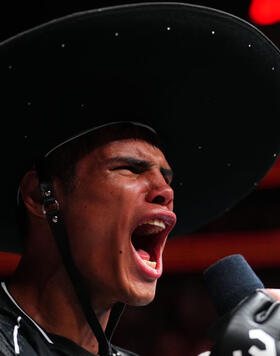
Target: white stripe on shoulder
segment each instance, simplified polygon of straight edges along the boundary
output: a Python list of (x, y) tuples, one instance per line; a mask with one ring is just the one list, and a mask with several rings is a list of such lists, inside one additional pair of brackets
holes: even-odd
[(30, 320), (44, 337), (49, 343), (53, 344), (52, 340), (51, 340), (42, 328), (20, 307), (9, 292), (5, 283), (6, 282), (1, 282), (1, 286), (4, 291), (14, 305)]
[(14, 328), (13, 335), (14, 346), (15, 354), (18, 355), (20, 354), (20, 351), (18, 341), (18, 329), (20, 328), (20, 324), (21, 318), (20, 315), (17, 319), (17, 323)]

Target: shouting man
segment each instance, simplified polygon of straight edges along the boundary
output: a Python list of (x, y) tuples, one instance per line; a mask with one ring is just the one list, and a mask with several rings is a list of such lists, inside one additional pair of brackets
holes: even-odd
[[(279, 116), (278, 96), (280, 87), (279, 52), (264, 35), (250, 25), (235, 17), (212, 9), (177, 3), (145, 3), (92, 10), (58, 19), (20, 34), (0, 44), (1, 105), (2, 129), (2, 210), (1, 219), (3, 246), (8, 249), (12, 239), (19, 234), (23, 249), (21, 262), (15, 274), (1, 284), (0, 307), (1, 311), (0, 350), (1, 355), (134, 355), (110, 343), (112, 335), (125, 304), (146, 305), (153, 300), (158, 279), (162, 273), (162, 255), (167, 238), (178, 217), (177, 234), (192, 231), (228, 209), (255, 187), (275, 161), (280, 147), (280, 137), (274, 125)], [(266, 121), (261, 127), (255, 124), (264, 116)]]

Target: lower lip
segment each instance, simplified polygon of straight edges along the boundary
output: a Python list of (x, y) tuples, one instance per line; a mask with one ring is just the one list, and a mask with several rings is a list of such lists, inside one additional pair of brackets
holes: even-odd
[(139, 255), (133, 246), (132, 244), (132, 248), (135, 258), (138, 269), (144, 277), (150, 280), (154, 280), (160, 278), (162, 274), (162, 265), (161, 258), (158, 258), (157, 262), (156, 260), (156, 268), (153, 268), (147, 265), (145, 262)]

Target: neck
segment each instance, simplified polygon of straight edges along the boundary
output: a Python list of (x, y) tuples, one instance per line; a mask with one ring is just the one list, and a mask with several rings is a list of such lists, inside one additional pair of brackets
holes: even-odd
[[(48, 262), (44, 259), (43, 254), (39, 254), (40, 258), (34, 260), (34, 250), (31, 259), (27, 253), (22, 260), (18, 270), (8, 283), (8, 287), (9, 291), (22, 309), (47, 332), (63, 336), (71, 340), (92, 353), (98, 354), (98, 343), (85, 318), (71, 283), (63, 267), (58, 259), (51, 258)], [(109, 306), (107, 307), (95, 305), (94, 308), (96, 315), (103, 330), (105, 330), (111, 310)]]

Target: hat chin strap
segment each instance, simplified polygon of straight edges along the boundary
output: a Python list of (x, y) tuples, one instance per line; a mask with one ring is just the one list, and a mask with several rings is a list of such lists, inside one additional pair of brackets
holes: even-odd
[(43, 201), (43, 208), (54, 237), (64, 265), (79, 301), (84, 314), (88, 323), (98, 342), (100, 356), (114, 356), (110, 342), (111, 338), (123, 311), (125, 305), (122, 303), (116, 303), (111, 311), (108, 323), (105, 332), (105, 334), (102, 328), (91, 305), (86, 287), (82, 277), (75, 264), (71, 254), (69, 243), (65, 227), (59, 211), (59, 205), (54, 196), (54, 190), (50, 178), (46, 172), (46, 168), (44, 162), (41, 161), (36, 167), (39, 177), (41, 194)]

